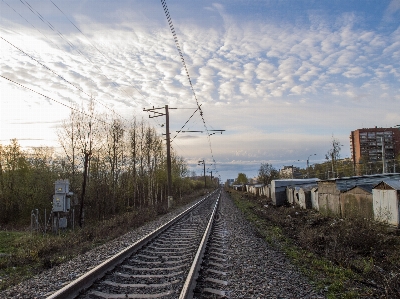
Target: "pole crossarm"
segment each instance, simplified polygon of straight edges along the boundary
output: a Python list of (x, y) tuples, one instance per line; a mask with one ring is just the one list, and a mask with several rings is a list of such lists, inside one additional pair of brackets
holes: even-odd
[[(143, 111), (148, 112), (152, 112), (154, 115), (153, 116), (149, 115), (149, 118), (153, 118), (163, 116), (164, 116), (167, 114), (164, 112), (155, 111), (158, 110), (165, 109), (165, 107), (159, 107), (155, 108), (154, 106), (151, 108), (147, 108), (149, 109), (143, 108)], [(168, 108), (169, 110), (172, 109), (178, 109), (176, 108)]]
[[(193, 130), (187, 130), (185, 131), (177, 131), (175, 132), (189, 133), (193, 133), (195, 132), (202, 133), (205, 131)], [(207, 130), (210, 131), (217, 132), (221, 132), (222, 135), (222, 131), (223, 132), (227, 130)], [(213, 134), (215, 134), (214, 132)], [(211, 133), (210, 135), (212, 135)]]

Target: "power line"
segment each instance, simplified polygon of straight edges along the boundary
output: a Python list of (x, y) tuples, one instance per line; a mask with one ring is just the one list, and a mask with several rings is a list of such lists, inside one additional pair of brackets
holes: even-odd
[[(102, 55), (106, 60), (110, 62), (110, 59), (92, 43), (88, 37), (83, 33), (83, 31), (78, 28), (78, 26), (73, 23), (67, 16), (60, 7), (55, 4), (52, 0), (49, 0), (66, 18), (86, 39), (94, 49)], [(143, 94), (140, 91), (137, 87), (131, 84), (130, 84), (143, 98), (144, 99), (146, 100), (149, 97), (147, 97)], [(113, 82), (115, 85), (119, 85), (117, 83)]]
[(0, 37), (2, 39), (13, 47), (21, 52), (30, 58), (35, 61), (42, 66), (66, 82), (74, 87), (81, 92), (88, 96), (89, 98), (94, 100), (103, 106), (108, 109), (116, 115), (120, 116), (121, 118), (125, 118), (118, 114), (112, 109), (98, 101), (90, 95), (87, 93), (80, 87), (74, 84), (68, 80), (66, 79), (61, 75), (57, 73), (50, 68), (46, 65), (42, 63), (38, 60), (18, 47), (13, 44), (12, 43), (1, 36)]
[[(35, 15), (45, 24), (53, 31), (62, 39), (74, 50), (87, 61), (93, 65), (104, 77), (110, 81), (112, 85), (113, 85), (119, 89), (120, 86), (106, 75), (103, 72), (98, 66), (94, 63), (77, 47), (70, 41), (58, 30), (48, 21), (36, 10), (26, 1), (21, 0), (19, 1), (23, 4)], [(137, 88), (132, 85), (130, 85), (134, 88), (144, 97), (144, 96)], [(126, 94), (134, 101), (136, 100), (131, 96), (126, 93), (126, 91), (122, 91)], [(92, 79), (90, 80), (94, 83), (95, 83)], [(78, 27), (74, 25), (76, 28)], [(105, 56), (104, 53), (103, 56)]]
[[(47, 69), (60, 78), (88, 96), (115, 114), (123, 118), (121, 115), (117, 114), (114, 110), (110, 108), (98, 101), (79, 87), (67, 80), (62, 76), (58, 74), (48, 67), (18, 47), (13, 44), (9, 41), (2, 37), (1, 38), (5, 41), (18, 50)], [(5, 3), (16, 13), (27, 22), (34, 28), (44, 35), (46, 39), (47, 39), (59, 49), (62, 50), (55, 44), (45, 35), (25, 18), (13, 8), (6, 2), (3, 0), (1, 0)], [(38, 16), (41, 21), (46, 24), (44, 17), (38, 12), (26, 1), (26, 4), (21, 0), (19, 1), (27, 7), (28, 7), (31, 12)], [(62, 38), (80, 54), (84, 56), (84, 54), (71, 43), (66, 39), (65, 39), (61, 33), (57, 30), (59, 36)], [(49, 22), (46, 23), (54, 32), (56, 28)], [(91, 61), (87, 59), (90, 62), (94, 65)], [(94, 84), (95, 82), (92, 80)]]
[[(81, 51), (71, 42), (59, 31), (49, 22), (36, 10), (26, 1), (20, 0), (21, 3), (26, 7), (54, 32), (56, 32), (59, 37), (66, 41), (68, 45), (72, 48), (81, 56), (94, 66), (103, 76), (110, 81), (112, 85), (118, 89), (120, 89), (121, 86), (115, 82), (105, 75), (101, 69), (95, 64)], [(53, 4), (67, 19), (71, 23), (88, 41), (100, 54), (110, 62), (107, 58), (105, 54), (100, 51), (88, 38), (67, 16), (61, 9), (60, 7), (55, 4), (52, 0), (50, 0)], [(34, 28), (39, 31), (42, 35), (61, 51), (64, 51), (61, 49), (37, 28), (6, 2), (3, 0), (2, 1), (6, 4), (16, 13)], [(131, 86), (141, 95), (143, 99), (150, 103), (147, 97), (135, 86), (131, 83), (127, 83)], [(129, 94), (124, 90), (121, 91), (123, 92), (135, 102), (135, 100), (132, 95)], [(118, 115), (115, 111), (100, 102), (98, 102), (102, 105), (117, 115)], [(94, 84), (96, 84), (93, 80), (89, 78)], [(157, 125), (160, 125), (157, 120)], [(123, 118), (120, 114), (119, 117)]]
[(95, 48), (105, 59), (109, 60), (108, 59), (96, 46), (92, 44), (86, 35), (74, 24), (60, 8), (51, 0), (48, 0), (66, 17), (66, 19), (87, 39), (94, 49)]
[(1, 77), (19, 86), (24, 88), (41, 96), (53, 101), (70, 109), (78, 112), (84, 115), (88, 116), (101, 122), (105, 124), (109, 124), (108, 123), (104, 121), (86, 113), (77, 109), (67, 105), (61, 102), (43, 94), (34, 90), (15, 81), (2, 75), (0, 75), (0, 77)]
[(21, 3), (25, 6), (35, 15), (45, 24), (53, 31), (62, 39), (72, 48), (80, 55), (84, 57), (86, 60), (94, 65), (92, 61), (88, 58), (71, 42), (58, 30), (48, 21), (36, 10), (26, 1), (20, 0)]
[[(111, 62), (109, 58), (98, 48), (96, 47), (84, 33), (83, 31), (79, 29), (79, 28), (67, 15), (62, 9), (51, 0), (49, 0), (65, 17), (86, 39), (95, 50), (99, 53), (109, 62)], [(147, 101), (150, 105), (151, 104), (149, 100), (148, 101), (148, 96), (146, 96), (134, 85), (130, 82), (131, 83), (127, 83), (132, 87), (141, 95), (143, 100)], [(94, 65), (97, 69), (101, 71), (104, 76), (118, 89), (120, 89), (120, 85), (113, 81), (104, 74), (101, 69), (100, 69), (95, 65)], [(124, 93), (134, 101), (136, 101), (135, 100), (132, 95), (128, 94), (125, 90), (122, 90)], [(155, 121), (159, 126), (160, 124), (157, 119)], [(82, 52), (81, 53), (84, 55)]]
[[(52, 0), (48, 0), (66, 17), (66, 19), (86, 38), (86, 39), (95, 50), (103, 56), (106, 60), (110, 62), (110, 60), (101, 50), (96, 47), (84, 33), (82, 30), (80, 30), (78, 26), (72, 22), (60, 7), (55, 4)], [(145, 100), (150, 104), (150, 103), (147, 99), (148, 97), (143, 94), (136, 86), (131, 83), (130, 82), (130, 86), (132, 86), (142, 97)], [(113, 83), (118, 87), (119, 84), (112, 82)], [(132, 96), (130, 96), (133, 100), (134, 100)]]
[(43, 33), (31, 23), (18, 12), (6, 2), (3, 0), (2, 1), (17, 14), (29, 24), (40, 33), (56, 47), (60, 50), (62, 50), (54, 43)]

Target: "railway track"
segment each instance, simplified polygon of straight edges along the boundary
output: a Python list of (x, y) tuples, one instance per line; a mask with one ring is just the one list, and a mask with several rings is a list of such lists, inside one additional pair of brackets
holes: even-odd
[(49, 299), (74, 298), (86, 299), (91, 298), (102, 298), (106, 299), (129, 298), (193, 298), (193, 294), (206, 247), (217, 211), (221, 191), (215, 191), (161, 227), (93, 269), (47, 298)]
[(228, 231), (226, 225), (223, 214), (219, 210), (220, 206), (219, 205), (212, 229), (203, 258), (202, 265), (198, 275), (192, 298), (197, 299), (228, 297), (229, 291), (227, 278), (228, 278), (230, 266), (229, 263), (229, 259), (230, 251), (228, 247), (227, 240)]

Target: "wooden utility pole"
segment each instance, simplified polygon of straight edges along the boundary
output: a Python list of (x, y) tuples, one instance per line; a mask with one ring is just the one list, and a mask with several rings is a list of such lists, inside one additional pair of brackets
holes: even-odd
[[(166, 104), (165, 107), (154, 108), (146, 109), (144, 107), (143, 111), (150, 112), (154, 112), (153, 116), (149, 114), (149, 118), (153, 118), (162, 116), (166, 116), (166, 142), (167, 164), (167, 188), (168, 186), (167, 195), (167, 200), (166, 204), (168, 209), (168, 202), (173, 199), (172, 198), (172, 173), (171, 169), (172, 167), (171, 163), (170, 142), (169, 120), (169, 109), (178, 109), (176, 108), (170, 108)], [(156, 110), (165, 109), (164, 113), (156, 111)]]
[(169, 114), (168, 105), (165, 105), (166, 125), (166, 136), (167, 156), (167, 171), (168, 191), (168, 201), (171, 196), (172, 198), (172, 179), (171, 168), (172, 168), (171, 164), (170, 145), (170, 141), (169, 122)]
[(206, 178), (205, 165), (205, 161), (204, 159), (199, 161), (198, 160), (198, 164), (199, 166), (202, 162), (203, 165), (204, 171), (203, 175), (204, 173), (204, 188), (206, 188)]
[(83, 221), (84, 199), (85, 197), (86, 187), (88, 176), (88, 164), (90, 159), (91, 153), (91, 151), (86, 151), (85, 149), (84, 156), (84, 165), (83, 178), (81, 194), (81, 200), (79, 214), (79, 225), (82, 229), (83, 225)]
[(206, 188), (206, 176), (205, 167), (205, 163), (203, 159), (204, 164), (203, 162), (204, 168), (204, 188)]

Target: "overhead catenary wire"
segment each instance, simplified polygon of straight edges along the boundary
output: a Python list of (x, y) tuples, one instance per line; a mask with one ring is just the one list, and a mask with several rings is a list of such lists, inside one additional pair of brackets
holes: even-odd
[[(51, 23), (46, 21), (42, 14), (37, 11), (26, 1), (20, 0), (20, 2), (26, 6), (33, 13), (44, 23), (52, 30), (57, 33), (58, 36), (66, 41), (68, 45), (69, 45), (82, 56), (85, 57), (85, 54), (81, 51), (72, 43), (63, 36), (61, 32), (56, 29)], [(97, 100), (84, 91), (84, 90), (72, 82), (67, 80), (63, 75), (58, 74), (42, 63), (37, 59), (27, 53), (16, 47), (20, 51), (57, 76), (81, 92), (84, 93), (97, 102)], [(200, 116), (207, 131), (208, 129), (206, 123), (203, 116), (203, 112), (197, 100), (197, 97), (194, 91), (193, 84), (192, 86), (190, 76), (187, 77), (189, 81), (198, 106), (194, 114), (190, 117), (181, 130), (185, 127), (190, 120), (197, 111), (200, 111)], [(44, 97), (60, 104), (71, 109), (77, 110), (73, 108), (43, 94), (3, 76), (2, 77), (8, 80), (23, 87)], [(99, 103), (114, 113), (118, 115), (115, 111), (100, 102)], [(77, 30), (83, 34), (83, 32), (67, 18), (74, 26)], [(62, 13), (66, 16), (54, 2), (50, 0)], [(144, 97), (145, 97), (134, 85), (133, 87)], [(189, 74), (187, 68), (185, 63), (185, 69), (188, 76)], [(86, 60), (93, 64), (93, 63), (88, 57)], [(114, 82), (110, 82), (117, 86), (119, 85)], [(99, 52), (106, 58), (106, 57), (100, 50)], [(212, 154), (211, 144), (209, 140), (211, 152)], [(98, 70), (99, 69), (96, 64), (95, 66)], [(3, 38), (6, 42), (11, 43)], [(98, 50), (93, 44), (91, 45)], [(38, 29), (32, 25), (35, 29), (39, 30)], [(104, 76), (109, 79), (105, 74)], [(22, 18), (22, 15), (18, 13)], [(2, 1), (7, 4), (4, 0)]]
[(113, 110), (114, 109), (110, 108), (99, 101), (86, 92), (80, 87), (76, 85), (68, 80), (63, 76), (57, 73), (47, 66), (29, 54), (13, 44), (9, 41), (4, 38), (5, 37), (0, 36), (0, 38), (16, 49), (18, 50), (33, 60), (48, 70), (58, 77), (74, 87), (81, 92), (88, 96), (90, 99), (95, 101), (115, 114), (122, 118), (124, 118)]
[(186, 65), (182, 50), (181, 49), (173, 23), (167, 7), (166, 0), (161, 0), (162, 5), (172, 34), (173, 34), (174, 41), (179, 54), (181, 59), (182, 64), (185, 70), (186, 74), (188, 80), (193, 94), (200, 112), (200, 114), (203, 120), (204, 125), (206, 128), (206, 125), (203, 117), (203, 113), (202, 111), (199, 103), (188, 71), (187, 65)]
[(181, 128), (182, 129), (178, 130), (177, 134), (172, 138), (171, 142), (174, 141), (174, 140), (177, 136), (184, 128), (191, 119), (199, 109), (200, 108), (197, 108), (185, 123)]
[(207, 136), (212, 158), (214, 164), (216, 164), (216, 162), (214, 158), (212, 149), (210, 136), (203, 114), (203, 112), (201, 108), (194, 89), (184, 57), (177, 36), (167, 5), (166, 0), (161, 0), (161, 4), (162, 4), (167, 21), (174, 39), (175, 44), (181, 59), (181, 61), (186, 73), (188, 81), (195, 99), (199, 112), (200, 110), (200, 115), (203, 122), (204, 127), (207, 132)]

